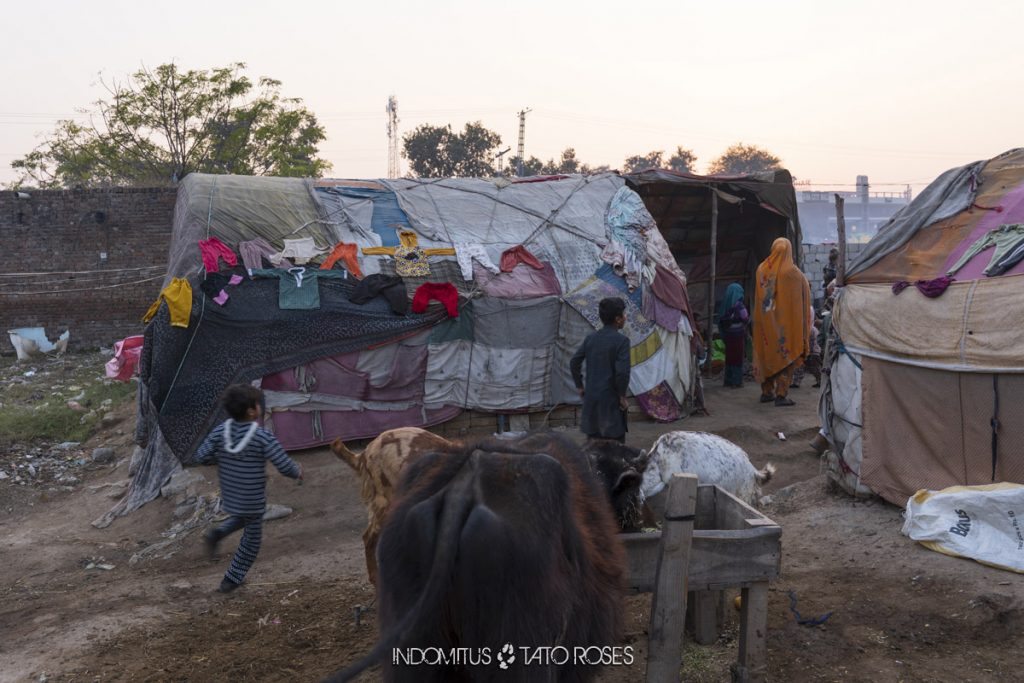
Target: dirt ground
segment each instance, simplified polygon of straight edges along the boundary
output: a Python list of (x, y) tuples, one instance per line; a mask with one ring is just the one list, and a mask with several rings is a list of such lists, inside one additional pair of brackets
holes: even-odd
[[(303, 487), (272, 474), (269, 500), (295, 508), (292, 516), (266, 524), (262, 550), (244, 588), (226, 597), (214, 592), (234, 547), (229, 541), (216, 562), (205, 559), (197, 530), (181, 534), (161, 555), (129, 563), (135, 552), (160, 540), (173, 523), (174, 501), (163, 497), (100, 531), (89, 524), (114, 504), (106, 484), (127, 479), (131, 405), (116, 410), (122, 419), (81, 446), (111, 445), (119, 456), (114, 463), (83, 468), (79, 485), (34, 489), (0, 480), (0, 681), (314, 681), (364, 654), (375, 641), (374, 611), (355, 617), (359, 607), (371, 605), (374, 594), (365, 577), (361, 534), (366, 517), (349, 469), (324, 449), (297, 454), (307, 474)], [(758, 404), (755, 386), (732, 392), (711, 385), (706, 392), (711, 417), (691, 417), (672, 425), (634, 424), (628, 441), (646, 447), (658, 433), (673, 429), (712, 431), (735, 441), (750, 453), (756, 467), (773, 461), (779, 472), (764, 490), (773, 497), (765, 512), (783, 527), (783, 568), (769, 595), (769, 679), (777, 681), (1021, 681), (1024, 578), (926, 550), (900, 535), (901, 510), (879, 501), (858, 501), (828, 490), (819, 462), (806, 444), (816, 431), (816, 393), (808, 384), (792, 393), (798, 404), (790, 409)], [(716, 645), (686, 645), (683, 672), (687, 681), (725, 681), (736, 654), (736, 614), (730, 610), (729, 621)], [(600, 678), (605, 683), (643, 680), (649, 600), (641, 596), (627, 600), (627, 643), (637, 648), (634, 666), (608, 668)], [(804, 618), (832, 612), (824, 626), (799, 626), (789, 608), (791, 591)], [(202, 468), (208, 492), (216, 490), (216, 469)]]

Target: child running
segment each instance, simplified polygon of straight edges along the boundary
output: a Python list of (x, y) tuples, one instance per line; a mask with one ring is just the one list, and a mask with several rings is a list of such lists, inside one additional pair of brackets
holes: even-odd
[(259, 551), (262, 535), (262, 519), (266, 505), (266, 478), (265, 461), (269, 459), (281, 474), (302, 481), (301, 466), (290, 458), (273, 435), (258, 425), (263, 413), (263, 396), (261, 390), (249, 385), (232, 385), (224, 394), (223, 405), (230, 418), (212, 430), (198, 449), (194, 460), (202, 464), (218, 463), (223, 510), (230, 515), (221, 525), (206, 532), (204, 538), (211, 560), (215, 557), (218, 541), (244, 527), (242, 538), (218, 590), (223, 593), (232, 592), (243, 582)]

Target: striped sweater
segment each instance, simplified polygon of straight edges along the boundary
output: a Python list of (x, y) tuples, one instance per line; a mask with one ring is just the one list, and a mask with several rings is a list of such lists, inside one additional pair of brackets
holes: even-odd
[(197, 450), (194, 461), (203, 464), (218, 463), (223, 510), (229, 514), (247, 516), (264, 514), (266, 504), (266, 459), (270, 461), (282, 475), (292, 478), (298, 478), (300, 471), (298, 464), (289, 457), (273, 435), (253, 422), (236, 422), (228, 420), (213, 429)]

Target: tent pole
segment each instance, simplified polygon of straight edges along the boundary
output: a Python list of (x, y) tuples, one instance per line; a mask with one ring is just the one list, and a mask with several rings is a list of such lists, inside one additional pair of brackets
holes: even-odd
[(844, 287), (845, 281), (846, 257), (846, 235), (844, 209), (844, 198), (837, 193), (835, 195), (835, 202), (837, 222), (838, 242), (838, 250), (839, 254), (838, 258), (836, 282), (836, 288)]
[[(707, 338), (706, 343), (710, 353), (713, 337), (713, 326), (717, 265), (717, 241), (718, 219), (718, 200), (717, 193), (712, 187), (711, 204), (712, 209), (711, 218), (710, 259), (710, 275), (707, 308)], [(706, 365), (709, 378), (711, 370), (711, 362)]]

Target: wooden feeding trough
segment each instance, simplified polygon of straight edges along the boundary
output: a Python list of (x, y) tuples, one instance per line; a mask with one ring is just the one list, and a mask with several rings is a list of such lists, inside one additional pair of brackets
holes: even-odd
[(756, 683), (766, 680), (766, 651), (768, 582), (779, 575), (781, 556), (781, 527), (747, 504), (716, 486), (699, 485), (694, 475), (676, 475), (669, 484), (661, 532), (621, 534), (629, 560), (629, 587), (639, 593), (652, 592), (652, 599), (646, 681), (650, 683), (679, 680), (688, 594), (693, 598), (694, 631), (697, 642), (713, 642), (717, 632), (717, 606), (722, 589), (739, 588), (742, 596), (738, 661), (732, 666), (733, 682)]

